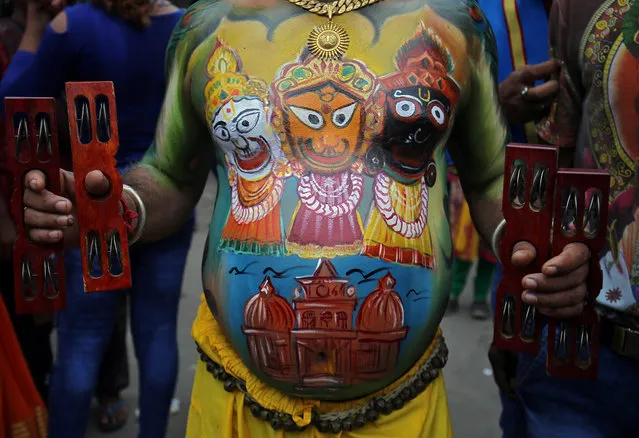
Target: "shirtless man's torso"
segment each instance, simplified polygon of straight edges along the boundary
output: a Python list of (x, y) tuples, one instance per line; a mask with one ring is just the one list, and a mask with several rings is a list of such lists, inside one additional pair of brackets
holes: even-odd
[(442, 0), (386, 0), (332, 18), (347, 33), (349, 42), (342, 57), (324, 60), (312, 54), (308, 46), (309, 35), (317, 26), (328, 25), (329, 19), (284, 1), (200, 1), (187, 12), (169, 46), (169, 87), (154, 146), (144, 162), (177, 185), (191, 184), (198, 167), (203, 166), (198, 150), (209, 148), (219, 182), (216, 206), (211, 221), (202, 274), (207, 304), (229, 343), (250, 371), (269, 385), (291, 396), (327, 400), (349, 400), (376, 392), (406, 373), (433, 342), (446, 304), (450, 280), (451, 242), (447, 211), (445, 144), (456, 144), (451, 150), (466, 189), (480, 191), (496, 200), (500, 198), (506, 130), (498, 110), (494, 77), (495, 60), (490, 29), (480, 10), (471, 2)]

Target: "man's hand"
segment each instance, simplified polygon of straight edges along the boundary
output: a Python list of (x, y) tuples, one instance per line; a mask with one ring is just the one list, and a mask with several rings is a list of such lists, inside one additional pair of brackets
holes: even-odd
[[(29, 236), (35, 243), (48, 244), (60, 242), (63, 238), (66, 244), (77, 246), (79, 239), (77, 214), (75, 206), (75, 185), (73, 173), (64, 170), (60, 170), (60, 180), (62, 196), (58, 196), (46, 189), (46, 177), (42, 172), (35, 170), (26, 174), (24, 181), (25, 188), (23, 198), (23, 202), (25, 206), (24, 217), (26, 226), (29, 227)], [(105, 196), (109, 191), (110, 185), (108, 180), (101, 171), (92, 171), (87, 174), (85, 181), (86, 190), (91, 194), (97, 197)]]
[[(558, 80), (550, 79), (553, 74), (559, 71), (561, 64), (556, 60), (550, 60), (543, 63), (523, 67), (510, 74), (499, 86), (500, 102), (509, 123), (518, 124), (539, 120), (547, 113), (549, 107), (559, 90)], [(539, 86), (533, 86), (537, 80), (548, 80)]]
[[(566, 245), (561, 254), (549, 260), (543, 265), (541, 273), (527, 275), (522, 281), (523, 288), (522, 299), (526, 304), (533, 305), (543, 314), (549, 317), (564, 319), (581, 315), (584, 309), (587, 297), (586, 281), (589, 271), (590, 250), (584, 245), (577, 242)], [(511, 257), (511, 261), (514, 265), (524, 267), (533, 262), (536, 257), (536, 250), (532, 244), (522, 241), (515, 244)]]

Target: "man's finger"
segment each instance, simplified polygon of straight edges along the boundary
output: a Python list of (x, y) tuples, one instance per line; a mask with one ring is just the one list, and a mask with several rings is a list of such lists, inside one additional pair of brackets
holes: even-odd
[(524, 97), (525, 101), (536, 102), (540, 102), (540, 103), (551, 100), (559, 91), (559, 82), (555, 80), (551, 80), (539, 85), (528, 89), (528, 93)]
[(25, 175), (24, 180), (24, 187), (31, 190), (35, 192), (40, 192), (46, 188), (46, 176), (42, 171), (38, 170), (31, 170)]
[(556, 309), (567, 307), (572, 307), (584, 302), (587, 297), (587, 290), (585, 284), (582, 283), (576, 287), (559, 292), (552, 293), (550, 294), (538, 293), (534, 291), (525, 290), (522, 294), (522, 299), (526, 304), (533, 305), (539, 308)]
[(515, 244), (511, 256), (511, 263), (516, 266), (526, 266), (533, 262), (537, 255), (536, 249), (531, 243), (524, 241), (520, 241)]
[(111, 187), (110, 183), (107, 177), (100, 171), (96, 170), (90, 172), (86, 175), (85, 182), (85, 187), (88, 193), (94, 196), (98, 197), (102, 197), (106, 196), (109, 192)]
[(63, 238), (63, 232), (60, 230), (38, 229), (33, 229), (29, 230), (29, 236), (35, 243), (51, 244), (60, 242)]
[(573, 271), (588, 262), (590, 258), (590, 251), (588, 247), (580, 243), (572, 243), (565, 246), (562, 252), (557, 256), (547, 261), (542, 268), (542, 272), (544, 275), (551, 276), (562, 275)]
[(561, 276), (547, 276), (541, 273), (539, 273), (528, 275), (522, 280), (522, 287), (533, 292), (546, 293), (553, 293), (571, 289), (585, 282), (589, 271), (589, 264), (583, 264), (573, 271)]
[(65, 198), (57, 195), (47, 190), (38, 193), (28, 189), (26, 189), (23, 195), (23, 202), (26, 207), (40, 211), (50, 213), (64, 214), (65, 215), (70, 213), (72, 208), (71, 202)]
[(522, 79), (528, 83), (532, 83), (538, 80), (548, 77), (559, 70), (561, 64), (558, 60), (553, 59), (537, 64), (531, 65), (527, 65), (522, 71)]
[(31, 227), (49, 229), (59, 229), (68, 227), (74, 224), (74, 220), (72, 216), (48, 213), (44, 213), (30, 208), (25, 208), (24, 215), (25, 223)]

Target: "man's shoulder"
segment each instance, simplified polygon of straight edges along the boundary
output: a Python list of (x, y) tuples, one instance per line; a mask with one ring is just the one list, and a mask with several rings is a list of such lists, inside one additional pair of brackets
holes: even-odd
[(485, 17), (478, 1), (476, 0), (426, 0), (425, 3), (438, 14), (456, 26), (465, 31), (473, 33), (477, 31), (476, 23), (484, 21)]
[(194, 3), (187, 9), (182, 16), (172, 35), (168, 45), (168, 53), (171, 54), (181, 45), (185, 42), (192, 49), (201, 43), (207, 36), (211, 34), (231, 9), (232, 5), (228, 2), (223, 0), (201, 0)]
[(439, 15), (448, 21), (460, 30), (464, 34), (466, 38), (479, 41), (487, 48), (491, 51), (494, 49), (494, 36), (491, 25), (478, 0), (426, 0), (430, 7)]
[(201, 26), (210, 21), (214, 21), (223, 18), (233, 6), (230, 3), (224, 0), (199, 0), (189, 6), (186, 10), (182, 18), (179, 26), (197, 30), (199, 26)]
[(215, 11), (220, 9), (224, 7), (230, 6), (230, 3), (224, 0), (199, 0), (190, 4), (190, 6), (186, 9), (186, 13), (198, 13), (206, 11)]

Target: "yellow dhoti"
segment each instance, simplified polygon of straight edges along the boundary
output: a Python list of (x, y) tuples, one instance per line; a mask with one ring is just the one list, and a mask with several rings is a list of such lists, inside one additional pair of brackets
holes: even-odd
[[(378, 438), (396, 436), (404, 438), (451, 438), (452, 434), (444, 383), (441, 374), (418, 395), (402, 408), (387, 415), (381, 415), (378, 420), (353, 431), (344, 431), (337, 434), (319, 432), (315, 427), (309, 427), (301, 432), (287, 432), (283, 430), (274, 430), (269, 423), (254, 417), (244, 403), (246, 395), (241, 391), (226, 392), (222, 382), (217, 380), (207, 371), (206, 364), (200, 360), (197, 367), (187, 428), (187, 438), (275, 438), (284, 437), (307, 438)], [(312, 410), (322, 414), (347, 411), (361, 406), (374, 397), (384, 395), (395, 389), (416, 373), (430, 357), (436, 345), (436, 340), (411, 370), (391, 385), (377, 393), (361, 399), (347, 402), (328, 402), (291, 397), (266, 385), (249, 371), (226, 339), (203, 299), (193, 327), (193, 336), (206, 355), (219, 364), (231, 375), (245, 382), (247, 391), (255, 401), (263, 407), (292, 415), (298, 427), (310, 424)]]

